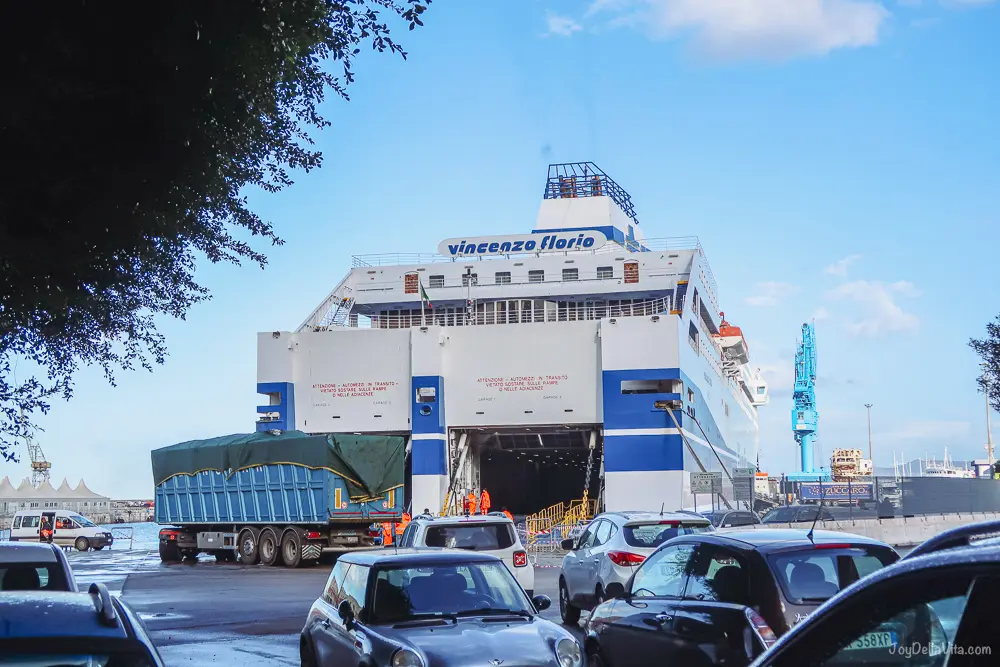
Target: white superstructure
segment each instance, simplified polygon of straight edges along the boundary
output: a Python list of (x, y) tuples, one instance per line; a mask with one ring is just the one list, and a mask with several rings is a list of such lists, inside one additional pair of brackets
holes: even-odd
[(438, 510), (448, 489), (489, 488), (496, 508), (521, 502), (542, 506), (551, 499), (579, 498), (590, 469), (589, 497), (601, 497), (607, 510), (690, 507), (688, 473), (749, 465), (757, 456), (757, 406), (767, 402), (767, 386), (752, 367), (742, 331), (723, 322), (711, 269), (697, 238), (647, 239), (641, 232), (628, 194), (590, 162), (551, 166), (535, 228), (528, 234), (479, 238), (457, 237), (442, 242), (434, 255), (379, 255), (354, 257), (354, 267), (296, 331), (261, 332), (258, 339), (258, 391), (270, 397), (257, 428), (297, 429), (308, 432), (411, 433), (412, 508)]

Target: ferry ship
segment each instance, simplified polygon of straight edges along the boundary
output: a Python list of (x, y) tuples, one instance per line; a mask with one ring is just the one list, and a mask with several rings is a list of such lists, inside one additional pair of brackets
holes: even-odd
[(729, 479), (736, 468), (754, 466), (758, 451), (758, 408), (768, 402), (768, 386), (753, 366), (742, 330), (723, 319), (715, 279), (698, 238), (646, 238), (629, 194), (592, 162), (550, 164), (535, 227), (522, 234), (476, 237), (455, 236), (439, 243), (436, 254), (355, 255), (352, 268), (296, 330), (258, 333), (258, 392), (268, 399), (258, 410), (257, 430), (296, 429), (311, 433), (401, 433), (409, 435), (406, 496), (413, 511), (434, 510), (470, 490), (488, 489), (495, 507), (526, 515), (562, 501), (586, 498), (608, 511), (692, 507), (691, 472), (722, 472), (722, 494), (732, 499)]

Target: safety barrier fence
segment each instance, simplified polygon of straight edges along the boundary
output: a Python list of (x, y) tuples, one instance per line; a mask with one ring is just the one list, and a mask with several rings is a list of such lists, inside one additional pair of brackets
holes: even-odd
[(953, 469), (954, 476), (891, 476), (859, 477), (847, 482), (800, 482), (781, 477), (774, 484), (778, 508), (804, 504), (817, 505), (821, 502), (830, 509), (837, 519), (882, 518), (967, 513), (1000, 512), (1000, 481), (987, 477), (958, 477), (959, 474), (973, 474), (960, 469)]
[(537, 513), (527, 516), (525, 520), (525, 528), (522, 542), (528, 550), (553, 550), (552, 544), (558, 545), (563, 538), (554, 539), (552, 534), (562, 534), (569, 527), (586, 524), (597, 513), (597, 499), (584, 499), (555, 504)]

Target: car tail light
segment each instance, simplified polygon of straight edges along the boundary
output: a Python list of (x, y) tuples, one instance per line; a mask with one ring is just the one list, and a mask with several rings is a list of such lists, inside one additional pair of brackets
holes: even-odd
[(316, 531), (310, 531), (305, 534), (305, 538), (308, 539), (319, 539), (322, 537), (321, 533), (320, 533)]
[(164, 529), (159, 532), (159, 539), (164, 540), (176, 540), (179, 533), (180, 532), (176, 530)]
[(754, 609), (746, 608), (745, 613), (746, 617), (752, 629), (765, 648), (768, 649), (776, 642), (777, 638), (775, 634), (764, 619)]
[(813, 546), (816, 549), (845, 549), (850, 548), (850, 544), (817, 544)]
[(613, 551), (608, 552), (608, 556), (613, 563), (620, 566), (632, 566), (640, 564), (645, 560), (645, 556), (628, 552)]
[(526, 552), (522, 551), (518, 551), (513, 554), (513, 563), (515, 567), (524, 567), (528, 565), (528, 558)]
[(674, 521), (661, 521), (660, 520), (659, 525), (663, 525), (678, 526), (680, 522)]

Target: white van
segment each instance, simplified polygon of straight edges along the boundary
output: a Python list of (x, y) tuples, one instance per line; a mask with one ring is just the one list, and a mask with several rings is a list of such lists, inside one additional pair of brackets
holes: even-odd
[(47, 518), (49, 523), (53, 528), (53, 543), (60, 546), (73, 546), (80, 551), (87, 551), (91, 549), (100, 550), (113, 544), (113, 536), (107, 530), (96, 525), (88, 519), (74, 512), (67, 510), (20, 510), (15, 516), (11, 525), (10, 541), (41, 541), (40, 530), (43, 517)]

